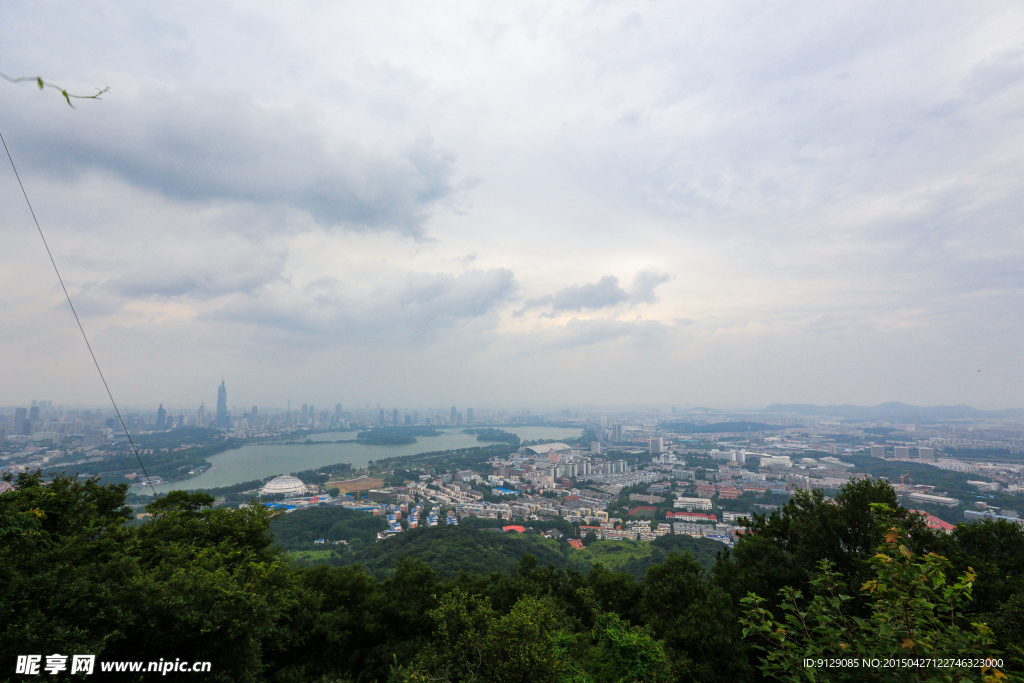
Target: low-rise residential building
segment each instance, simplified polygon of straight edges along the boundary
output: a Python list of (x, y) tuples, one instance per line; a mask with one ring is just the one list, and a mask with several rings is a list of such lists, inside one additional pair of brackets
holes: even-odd
[(692, 510), (699, 509), (708, 510), (712, 509), (712, 503), (710, 499), (705, 497), (694, 498), (690, 497), (676, 497), (674, 501), (674, 507), (681, 509)]

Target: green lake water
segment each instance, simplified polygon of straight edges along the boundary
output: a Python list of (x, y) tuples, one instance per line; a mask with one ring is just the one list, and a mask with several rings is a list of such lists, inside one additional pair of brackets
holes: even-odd
[[(248, 445), (209, 457), (211, 469), (191, 479), (155, 486), (158, 493), (181, 489), (215, 488), (279, 474), (286, 474), (338, 463), (349, 463), (355, 468), (366, 466), (369, 460), (377, 460), (389, 457), (489, 445), (476, 440), (476, 435), (462, 433), (457, 429), (443, 429), (441, 435), (433, 437), (417, 437), (418, 443), (406, 445), (372, 446), (355, 443), (300, 445)], [(556, 427), (500, 427), (506, 431), (517, 434), (521, 439), (531, 441), (541, 439), (554, 441), (581, 436), (582, 430)], [(308, 437), (314, 440), (336, 440), (354, 439), (356, 431), (315, 434)], [(134, 490), (141, 494), (148, 488)]]

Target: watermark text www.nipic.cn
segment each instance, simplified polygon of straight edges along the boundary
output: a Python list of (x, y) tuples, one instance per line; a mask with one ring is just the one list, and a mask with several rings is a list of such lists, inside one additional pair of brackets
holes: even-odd
[[(93, 674), (97, 668), (96, 655), (71, 655), (54, 654), (50, 655), (17, 655), (15, 673), (24, 675)], [(211, 662), (182, 662), (179, 658), (173, 661), (161, 659), (157, 661), (100, 661), (98, 670), (105, 673), (115, 673), (119, 672), (130, 673), (149, 672), (164, 675), (171, 673), (205, 673), (211, 671)]]

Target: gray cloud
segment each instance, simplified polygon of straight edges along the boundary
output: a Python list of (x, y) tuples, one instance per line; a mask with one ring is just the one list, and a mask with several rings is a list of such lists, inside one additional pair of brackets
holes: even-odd
[(213, 263), (202, 263), (188, 262), (179, 266), (168, 264), (161, 268), (133, 271), (104, 283), (105, 287), (122, 296), (132, 298), (146, 297), (169, 298), (188, 296), (203, 300), (211, 299), (238, 292), (251, 294), (268, 284), (281, 278), (287, 255), (283, 253), (256, 254), (253, 258), (222, 258)]
[(257, 299), (236, 300), (202, 317), (205, 321), (237, 323), (257, 329), (273, 330), (283, 339), (303, 338), (307, 342), (322, 344), (353, 343), (358, 344), (382, 344), (389, 346), (422, 345), (446, 335), (457, 334), (468, 324), (490, 329), (497, 323), (497, 310), (513, 296), (518, 286), (511, 270), (499, 268), (489, 270), (472, 270), (460, 275), (415, 273), (408, 276), (397, 286), (385, 286), (359, 292), (333, 278), (323, 278), (300, 289), (290, 288), (281, 292), (266, 292)]
[(650, 270), (638, 272), (634, 278), (630, 300), (634, 303), (654, 303), (658, 300), (654, 289), (672, 279), (670, 275), (664, 273), (660, 273)]
[(555, 293), (550, 299), (551, 307), (557, 311), (580, 311), (584, 309), (597, 309), (616, 305), (629, 299), (629, 295), (619, 286), (617, 278), (611, 275), (603, 277), (595, 283), (569, 286)]
[(569, 286), (553, 294), (527, 300), (522, 308), (515, 313), (519, 316), (526, 311), (535, 308), (550, 307), (552, 314), (564, 312), (576, 312), (613, 307), (627, 302), (631, 304), (653, 303), (657, 300), (655, 289), (672, 278), (668, 275), (649, 270), (636, 273), (630, 292), (620, 286), (618, 278), (613, 275), (605, 275), (596, 282)]
[(341, 122), (326, 122), (316, 113), (299, 107), (261, 103), (249, 92), (226, 88), (175, 87), (162, 89), (148, 88), (134, 97), (119, 96), (118, 106), (88, 112), (79, 125), (53, 125), (54, 114), (37, 101), (16, 112), (18, 139), (30, 148), (23, 158), (50, 173), (73, 176), (95, 169), (172, 199), (200, 202), (234, 201), (265, 207), (284, 207), (303, 211), (325, 226), (362, 230), (391, 230), (422, 237), (425, 222), (438, 205), (455, 191), (454, 156), (438, 148), (428, 135), (393, 137), (394, 143), (363, 142)]
[[(411, 399), (470, 394), (502, 404), (518, 391), (522, 399), (631, 401), (834, 402), (1020, 403), (1024, 256), (1021, 103), (1024, 99), (1023, 12), (1014, 4), (876, 5), (868, 13), (855, 3), (782, 6), (647, 4), (475, 6), (454, 15), (412, 3), (396, 13), (373, 5), (204, 4), (66, 3), (58, 23), (49, 4), (12, 0), (0, 5), (4, 73), (41, 75), (79, 91), (112, 85), (106, 99), (69, 109), (55, 93), (0, 83), (0, 123), (81, 313), (101, 352), (135, 367), (122, 383), (156, 404), (155, 368), (190, 402), (222, 372), (259, 379), (263, 400), (281, 401), (286, 387), (368, 401), (384, 384)], [(6, 402), (37, 397), (92, 401), (95, 378), (73, 379), (79, 345), (35, 240), (17, 238), (19, 215), (32, 227), (16, 185), (0, 183), (0, 212), (7, 220), (0, 253), (0, 373)], [(671, 264), (674, 282), (640, 264)], [(517, 307), (533, 315), (502, 324), (502, 316)], [(463, 176), (482, 179), (470, 192)]]
[(659, 346), (667, 342), (674, 327), (657, 321), (646, 320), (626, 321), (607, 318), (583, 319), (572, 318), (562, 327), (538, 337), (525, 345), (524, 350), (531, 353), (554, 349), (594, 346), (627, 339), (639, 346), (648, 347)]

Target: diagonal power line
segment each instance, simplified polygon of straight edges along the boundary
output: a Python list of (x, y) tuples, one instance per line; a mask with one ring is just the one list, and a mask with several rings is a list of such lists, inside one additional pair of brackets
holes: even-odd
[(58, 268), (35, 213), (5, 140), (0, 132), (0, 138), (29, 209), (50, 260), (86, 345), (123, 430), (126, 435), (154, 496), (157, 495), (135, 444), (128, 430), (93, 350)]

